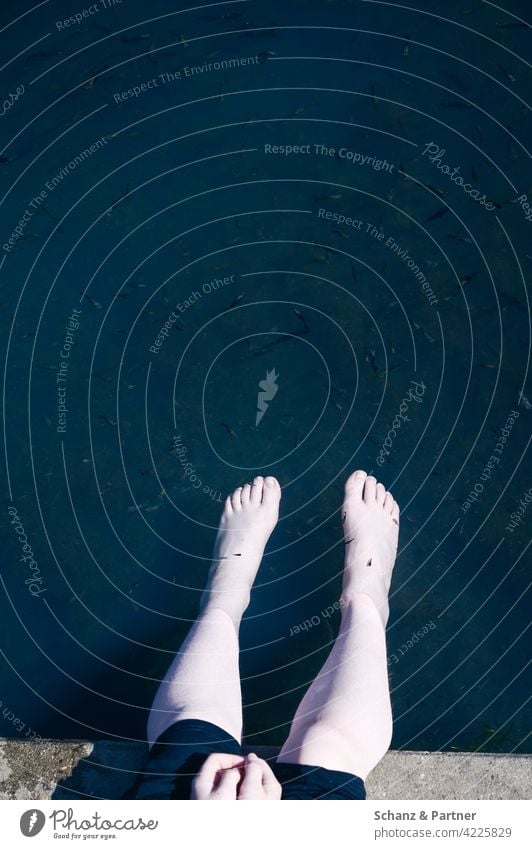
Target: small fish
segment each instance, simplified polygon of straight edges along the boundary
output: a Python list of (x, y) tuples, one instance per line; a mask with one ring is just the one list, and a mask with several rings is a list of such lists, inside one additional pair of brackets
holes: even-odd
[(258, 54), (258, 58), (260, 63), (264, 63), (265, 62), (270, 58), (277, 56), (277, 52), (270, 50), (266, 50), (264, 51), (263, 51)]
[(500, 64), (498, 66), (501, 70), (505, 76), (508, 81), (513, 83), (516, 82), (517, 78), (508, 72), (505, 67)]
[(532, 405), (527, 397), (524, 393), (521, 392), (519, 398), (518, 404), (522, 406), (526, 409), (528, 410), (532, 409)]
[(377, 370), (377, 374), (379, 377), (383, 377), (389, 373), (390, 372), (396, 369), (401, 364), (396, 364), (387, 368)]
[(452, 234), (453, 233), (447, 234), (447, 238), (450, 239), (460, 241), (469, 244), (473, 243), (469, 237), (464, 237), (460, 232), (456, 232), (458, 233)]
[(153, 53), (158, 52), (157, 44), (155, 42), (151, 42), (149, 46), (147, 53), (147, 57), (151, 64), (157, 65), (158, 64), (158, 60), (157, 59), (153, 57)]
[(303, 324), (305, 332), (309, 332), (309, 328), (308, 325), (304, 316), (299, 309), (295, 308), (294, 307), (293, 311), (296, 316), (300, 319)]
[(87, 81), (82, 87), (85, 89), (91, 89), (99, 76), (104, 70), (108, 68), (108, 65), (104, 65), (100, 70), (96, 72), (93, 77), (88, 80)]
[(98, 417), (110, 425), (110, 426), (115, 427), (117, 426), (117, 422), (111, 418), (105, 415), (99, 415)]
[(476, 129), (479, 136), (481, 142), (485, 144), (485, 140), (483, 135), (479, 126), (476, 126)]
[(473, 273), (466, 275), (462, 278), (460, 280), (460, 285), (462, 288), (466, 285), (473, 279), (477, 276), (478, 272), (473, 272)]
[(446, 79), (453, 83), (454, 86), (460, 91), (464, 93), (470, 89), (457, 74), (445, 72), (441, 71), (441, 76)]
[(313, 252), (312, 257), (312, 262), (319, 263), (323, 263), (327, 264), (328, 262), (328, 257), (325, 251), (320, 251), (316, 252)]
[(111, 215), (114, 209), (120, 202), (124, 200), (128, 197), (130, 193), (130, 188), (128, 184), (124, 193), (119, 197), (113, 201), (112, 201), (111, 205), (106, 214)]
[(188, 47), (188, 43), (185, 37), (181, 32), (178, 37), (178, 42), (184, 47)]
[(143, 33), (139, 35), (131, 37), (122, 37), (118, 40), (125, 43), (134, 43), (150, 37), (150, 33)]
[(511, 23), (501, 23), (495, 22), (495, 26), (501, 29), (517, 29), (515, 28), (524, 29), (529, 29), (530, 25), (523, 21), (516, 21)]
[(236, 438), (237, 434), (235, 432), (228, 424), (221, 422), (220, 425), (226, 429), (228, 433), (232, 438)]
[(466, 15), (468, 15), (485, 8), (485, 5), (486, 4), (482, 3), (474, 7), (472, 7), (468, 9), (461, 10), (461, 14)]
[(51, 58), (62, 54), (63, 51), (59, 50), (49, 50), (47, 51), (38, 51), (27, 56), (26, 59), (32, 59)]
[(241, 292), (236, 297), (222, 312), (226, 312), (230, 310), (243, 300), (245, 299), (247, 293)]
[(375, 94), (375, 91), (374, 86), (372, 83), (371, 90), (371, 100), (374, 105), (378, 105), (378, 100)]
[(473, 107), (471, 104), (465, 103), (462, 101), (455, 100), (450, 102), (440, 102), (440, 106), (444, 108), (455, 109), (472, 109)]
[(375, 350), (364, 348), (365, 361), (370, 364), (374, 372), (378, 372), (379, 370), (376, 364), (376, 355)]
[(81, 293), (89, 302), (93, 307), (99, 310), (103, 308), (101, 303), (100, 303), (87, 294), (85, 293)]
[(437, 220), (444, 216), (449, 210), (448, 206), (443, 206), (425, 220), (425, 223), (428, 223), (432, 221)]
[(333, 200), (338, 200), (342, 198), (344, 196), (340, 193), (335, 193), (330, 195), (316, 196), (315, 199), (316, 201)]
[(341, 238), (345, 240), (349, 240), (349, 236), (345, 233), (342, 231), (334, 229), (336, 230), (331, 231)]
[(428, 184), (420, 183), (423, 187), (432, 192), (443, 198), (445, 198), (448, 194), (448, 192), (432, 185)]

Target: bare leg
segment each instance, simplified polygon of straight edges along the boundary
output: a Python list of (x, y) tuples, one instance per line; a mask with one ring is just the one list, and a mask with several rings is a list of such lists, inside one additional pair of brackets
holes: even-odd
[(388, 616), (388, 594), (397, 547), (399, 508), (384, 486), (361, 470), (351, 475), (346, 484), (343, 514), (346, 554), (343, 589), (340, 603), (342, 615), (338, 637), (326, 662), (299, 705), (287, 740), (278, 759), (282, 762), (307, 764), (352, 773), (364, 780), (388, 750), (392, 734), (392, 719), (388, 680), (385, 629)]
[(239, 654), (238, 632), (242, 616), (249, 602), (251, 588), (261, 561), (266, 543), (277, 521), (280, 496), (280, 488), (276, 478), (256, 477), (251, 485), (240, 487), (226, 500), (215, 545), (209, 583), (202, 599), (202, 609), (157, 691), (148, 719), (147, 735), (150, 746), (171, 725), (181, 719), (200, 719), (217, 725), (240, 741), (242, 729), (242, 707), (238, 658)]

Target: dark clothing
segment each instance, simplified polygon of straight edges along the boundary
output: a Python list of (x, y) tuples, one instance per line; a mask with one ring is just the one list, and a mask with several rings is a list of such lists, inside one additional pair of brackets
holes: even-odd
[[(173, 724), (157, 740), (151, 750), (144, 770), (139, 773), (135, 786), (127, 796), (132, 799), (190, 799), (191, 783), (210, 753), (244, 754), (239, 742), (216, 725), (197, 719), (184, 719)], [(309, 799), (351, 799), (364, 800), (366, 796), (364, 783), (361, 778), (346, 772), (329, 770), (318, 766), (271, 762), (270, 766), (282, 788), (282, 800)]]

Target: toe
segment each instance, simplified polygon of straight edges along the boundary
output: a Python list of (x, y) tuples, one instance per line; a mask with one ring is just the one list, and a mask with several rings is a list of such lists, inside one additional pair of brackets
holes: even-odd
[(225, 501), (224, 508), (224, 512), (228, 515), (232, 515), (233, 511), (232, 504), (232, 496), (228, 495)]
[(386, 494), (386, 490), (383, 484), (379, 482), (376, 487), (376, 501), (379, 506), (383, 506), (385, 501)]
[(390, 513), (392, 512), (392, 509), (395, 503), (392, 494), (388, 492), (387, 491), (384, 504), (384, 508), (385, 512)]
[(263, 484), (263, 480), (262, 476), (258, 476), (254, 478), (252, 485), (250, 499), (252, 504), (257, 504), (261, 503), (262, 498)]
[(376, 488), (377, 482), (374, 476), (367, 476), (364, 486), (364, 495), (363, 495), (365, 503), (375, 503), (376, 497)]
[(399, 514), (400, 512), (398, 504), (394, 501), (394, 505), (393, 506), (391, 516), (392, 514), (392, 519), (395, 519), (398, 524), (399, 520)]
[(233, 510), (237, 511), (241, 510), (242, 506), (241, 499), (242, 487), (237, 487), (232, 494), (231, 499)]
[(251, 485), (247, 482), (242, 489), (241, 496), (241, 502), (243, 506), (247, 506), (250, 501)]
[(368, 504), (375, 504), (375, 496), (377, 489), (377, 479), (372, 476), (374, 475), (368, 475), (364, 483), (364, 501)]
[(358, 470), (350, 475), (345, 484), (345, 495), (350, 497), (361, 498), (367, 476), (366, 472), (362, 470)]
[(269, 504), (279, 500), (280, 496), (280, 485), (276, 478), (272, 476), (267, 476), (264, 480), (264, 485), (262, 497), (262, 504)]

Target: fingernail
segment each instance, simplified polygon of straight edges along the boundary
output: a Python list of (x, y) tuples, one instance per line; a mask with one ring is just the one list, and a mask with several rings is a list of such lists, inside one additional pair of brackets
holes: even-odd
[(248, 760), (256, 760), (258, 759), (256, 754), (254, 753), (249, 753), (247, 756)]

